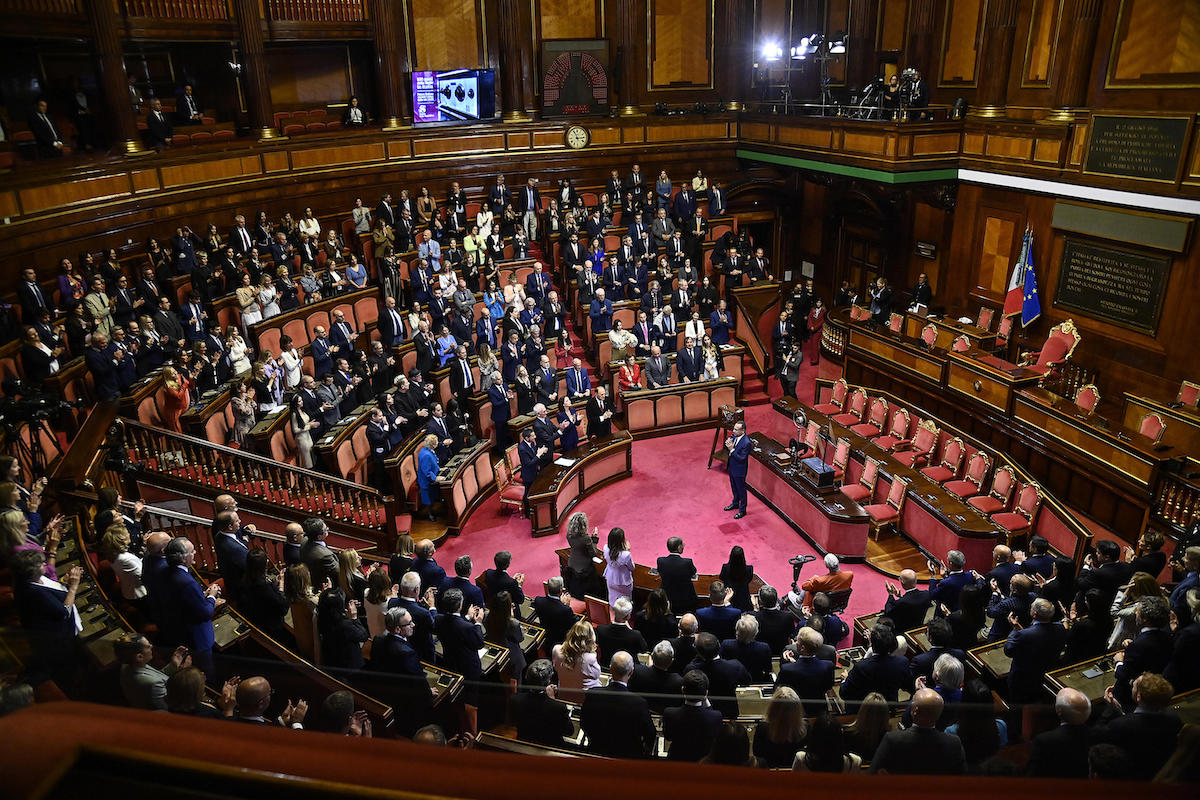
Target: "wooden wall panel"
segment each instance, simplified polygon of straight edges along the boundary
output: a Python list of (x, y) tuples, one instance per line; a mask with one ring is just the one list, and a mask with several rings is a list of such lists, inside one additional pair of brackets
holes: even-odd
[(603, 35), (603, 0), (536, 0), (535, 23), (535, 44), (542, 39), (599, 38)]
[[(827, 36), (833, 36), (840, 30), (845, 33), (849, 33), (850, 0), (828, 0), (826, 21), (824, 30)], [(829, 63), (829, 78), (833, 84), (844, 84), (846, 71), (846, 55), (833, 58)]]
[(757, 4), (758, 8), (754, 41), (756, 55), (761, 45), (770, 42), (777, 42), (782, 46), (787, 47), (791, 36), (789, 28), (791, 24), (792, 12), (790, 0), (762, 0)]
[(415, 51), (414, 69), (431, 70), (486, 67), (482, 44), (483, 15), (482, 0), (408, 0), (412, 24), (411, 28)]
[(1113, 45), (1114, 57), (1108, 76), (1108, 85), (1137, 84), (1145, 86), (1162, 85), (1200, 85), (1200, 3), (1195, 0), (1123, 0)]
[(271, 100), (275, 110), (287, 110), (298, 107), (309, 108), (345, 102), (350, 95), (357, 92), (351, 79), (348, 51), (345, 46), (307, 44), (302, 47), (271, 48), (266, 51)]
[(903, 49), (905, 40), (905, 29), (908, 4), (908, 0), (881, 0), (879, 11), (879, 20), (877, 42), (877, 49), (881, 51), (899, 51)]
[(1058, 37), (1064, 0), (1033, 0), (1024, 67), (1022, 75), (1022, 86), (1048, 86), (1050, 69), (1054, 58), (1055, 43)]
[(653, 90), (677, 87), (708, 88), (713, 85), (712, 47), (714, 0), (699, 2), (692, 0), (650, 0), (648, 8), (649, 36), (649, 88)]
[(964, 85), (973, 86), (975, 82), (983, 21), (986, 12), (987, 0), (956, 0), (947, 4), (944, 30), (943, 55), (940, 76), (940, 85)]
[(992, 211), (982, 217), (976, 265), (976, 288), (986, 295), (1002, 299), (1005, 293), (1010, 268), (1017, 255), (1020, 246), (1015, 242), (1019, 223), (1011, 214)]

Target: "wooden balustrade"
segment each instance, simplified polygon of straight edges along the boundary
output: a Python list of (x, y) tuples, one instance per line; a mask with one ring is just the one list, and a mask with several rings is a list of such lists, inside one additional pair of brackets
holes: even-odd
[(1073, 400), (1080, 389), (1087, 384), (1096, 385), (1100, 374), (1094, 370), (1072, 361), (1067, 361), (1046, 376), (1041, 383), (1042, 387), (1062, 397)]
[(272, 20), (295, 22), (358, 22), (367, 20), (362, 0), (267, 0), (265, 5), (268, 18)]
[(379, 533), (385, 530), (388, 515), (381, 496), (374, 489), (192, 437), (161, 430), (126, 420), (121, 427), (122, 441), (131, 458), (144, 466), (144, 472), (178, 483), (207, 487), (211, 491), (225, 492), (275, 506), (288, 506), (304, 513), (325, 516), (341, 524)]
[(1181, 532), (1200, 516), (1200, 483), (1178, 474), (1163, 474), (1152, 506), (1152, 513), (1158, 520)]
[(16, 13), (51, 14), (79, 14), (80, 10), (78, 0), (10, 0), (6, 5), (6, 10)]
[(825, 323), (822, 329), (821, 347), (822, 355), (829, 359), (840, 363), (844, 360), (845, 350), (848, 340), (848, 332), (845, 321), (831, 314), (827, 314)]
[(126, 17), (139, 17), (208, 20), (230, 20), (229, 0), (124, 0)]

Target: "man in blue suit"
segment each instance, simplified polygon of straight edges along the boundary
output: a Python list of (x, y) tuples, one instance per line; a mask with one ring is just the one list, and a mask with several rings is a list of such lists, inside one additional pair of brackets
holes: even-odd
[(696, 213), (696, 201), (694, 193), (685, 183), (677, 194), (675, 195), (673, 203), (673, 215), (677, 225), (685, 226)]
[(219, 584), (213, 583), (204, 591), (190, 571), (195, 559), (195, 547), (187, 537), (175, 537), (166, 547), (165, 554), (167, 569), (162, 578), (163, 596), (161, 600), (163, 615), (159, 628), (161, 644), (172, 647), (182, 645), (188, 648), (193, 664), (209, 675), (213, 674), (212, 650), (214, 642), (212, 619), (215, 612), (225, 601), (218, 597), (220, 591)]
[(469, 555), (462, 555), (455, 559), (454, 566), (455, 576), (446, 578), (441, 585), (440, 590), (457, 589), (462, 592), (467, 604), (482, 607), (486, 605), (482, 590), (472, 582), (471, 575), (473, 568), (473, 564)]
[(310, 352), (313, 359), (313, 373), (315, 378), (319, 379), (333, 370), (334, 345), (329, 339), (324, 328), (317, 325), (314, 329), (314, 337), (311, 343)]
[[(436, 659), (434, 636), (438, 615), (435, 609), (426, 606), (421, 599), (421, 578), (419, 573), (411, 571), (399, 577), (400, 595), (388, 601), (388, 609), (407, 609), (415, 628), (407, 633), (408, 640), (422, 661), (434, 663)], [(433, 602), (432, 586), (426, 596), (429, 603)]]
[(438, 497), (437, 477), (440, 467), (437, 455), (439, 440), (438, 436), (428, 432), (418, 453), (418, 468), (417, 472), (420, 500), (426, 512), (426, 516), (429, 521), (435, 521), (436, 517), (433, 511), (433, 507)]
[(486, 305), (481, 308), (481, 315), (475, 324), (476, 349), (485, 342), (493, 352), (497, 349), (498, 342), (496, 326)]
[(592, 325), (591, 329), (593, 334), (604, 333), (608, 332), (611, 327), (613, 312), (612, 302), (606, 299), (604, 288), (597, 288), (594, 300), (590, 303), (589, 315)]
[(477, 703), (478, 687), (482, 674), (479, 650), (485, 646), (482, 626), (483, 612), (481, 607), (466, 608), (463, 594), (454, 588), (441, 593), (438, 604), (441, 615), (437, 623), (437, 633), (443, 649), (443, 662), (446, 668), (461, 674), (467, 681), (463, 696), (466, 703), (473, 706)]
[(710, 633), (701, 632), (696, 638), (696, 657), (688, 666), (686, 671), (699, 670), (709, 677), (710, 691), (710, 704), (728, 720), (735, 719), (739, 713), (738, 701), (736, 694), (737, 687), (752, 684), (752, 677), (746, 668), (739, 661), (722, 659), (719, 654), (720, 646), (717, 637)]
[(508, 421), (511, 416), (510, 394), (499, 370), (492, 375), (493, 383), (488, 392), (489, 400), (491, 404), (491, 417), (495, 434), (495, 449), (502, 453), (508, 446)]
[(591, 387), (590, 377), (579, 358), (574, 358), (571, 366), (566, 372), (566, 382), (567, 394), (573, 403), (586, 402), (590, 395)]
[(236, 511), (223, 511), (217, 515), (215, 522), (216, 530), (213, 541), (218, 564), (218, 570), (224, 582), (226, 596), (236, 599), (240, 599), (249, 545), (242, 535), (240, 519)]
[(749, 671), (754, 682), (770, 684), (774, 683), (772, 672), (772, 655), (770, 647), (767, 643), (756, 640), (759, 629), (757, 618), (745, 612), (735, 623), (735, 638), (722, 640), (720, 654), (723, 659), (738, 661)]
[(736, 621), (743, 615), (741, 610), (728, 604), (733, 592), (732, 588), (727, 588), (721, 580), (711, 582), (709, 590), (710, 607), (698, 609), (695, 613), (701, 630), (711, 633), (717, 637), (718, 647), (721, 640), (734, 638)]
[(751, 447), (751, 442), (746, 433), (744, 422), (739, 421), (735, 425), (731, 435), (725, 440), (725, 447), (729, 451), (728, 462), (728, 471), (732, 494), (732, 501), (723, 510), (727, 511), (737, 509), (734, 519), (746, 517), (747, 501), (746, 478)]
[(338, 348), (337, 352), (340, 356), (348, 359), (355, 348), (355, 343), (358, 336), (352, 325), (345, 320), (344, 311), (335, 308), (329, 335), (330, 341)]
[(533, 272), (530, 273), (526, 280), (526, 291), (527, 297), (533, 299), (536, 305), (540, 308), (544, 303), (551, 289), (550, 281), (543, 271), (542, 262), (535, 262)]
[(889, 703), (896, 703), (900, 689), (911, 692), (914, 686), (914, 681), (909, 672), (907, 659), (893, 654), (898, 645), (896, 632), (890, 625), (876, 624), (872, 629), (869, 637), (871, 654), (857, 662), (847, 675), (839, 691), (841, 699), (848, 703), (860, 701), (872, 692), (880, 692)]
[(958, 609), (958, 597), (963, 587), (980, 582), (977, 574), (965, 571), (965, 555), (959, 550), (949, 550), (944, 567), (931, 560), (927, 562), (932, 576), (928, 587), (936, 609), (943, 604), (950, 613)]
[(796, 644), (799, 654), (795, 661), (782, 664), (778, 677), (777, 686), (788, 686), (796, 692), (802, 702), (823, 704), (826, 696), (833, 687), (835, 675), (835, 663), (816, 657), (817, 652), (823, 643), (820, 633), (812, 628), (804, 627), (797, 633)]
[(124, 352), (110, 343), (107, 336), (101, 332), (97, 332), (92, 335), (91, 345), (85, 353), (85, 362), (93, 377), (96, 395), (102, 401), (116, 400), (120, 395), (118, 361), (125, 357)]
[(1062, 624), (1054, 622), (1054, 605), (1047, 599), (1038, 599), (1033, 602), (1031, 613), (1033, 624), (1023, 629), (1019, 624), (1014, 625), (1005, 642), (1004, 651), (1012, 660), (1008, 676), (1009, 702), (1034, 703), (1042, 699), (1042, 682), (1044, 674), (1058, 666), (1060, 655), (1066, 643), (1067, 633)]
[(520, 460), (520, 475), (524, 487), (523, 504), (524, 513), (529, 516), (528, 499), (529, 488), (543, 466), (543, 458), (549, 454), (547, 446), (537, 446), (534, 428), (531, 426), (524, 429), (521, 434), (521, 441), (518, 447), (518, 453)]

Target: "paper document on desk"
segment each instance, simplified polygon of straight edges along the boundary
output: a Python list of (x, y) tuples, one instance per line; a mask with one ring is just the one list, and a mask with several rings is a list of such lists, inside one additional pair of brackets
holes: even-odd
[(553, 464), (563, 467), (569, 467), (576, 463), (576, 459), (561, 457), (554, 460)]
[(973, 324), (974, 320), (966, 316), (958, 318), (958, 322), (965, 324)]

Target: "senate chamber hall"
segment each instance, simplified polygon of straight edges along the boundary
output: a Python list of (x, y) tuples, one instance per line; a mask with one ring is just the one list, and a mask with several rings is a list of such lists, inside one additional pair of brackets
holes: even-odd
[(881, 791), (1186, 797), (1200, 776), (1200, 249), (1200, 2), (1175, 0), (0, 0), (0, 727), (0, 797), (82, 796), (588, 798), (659, 789), (836, 797)]

